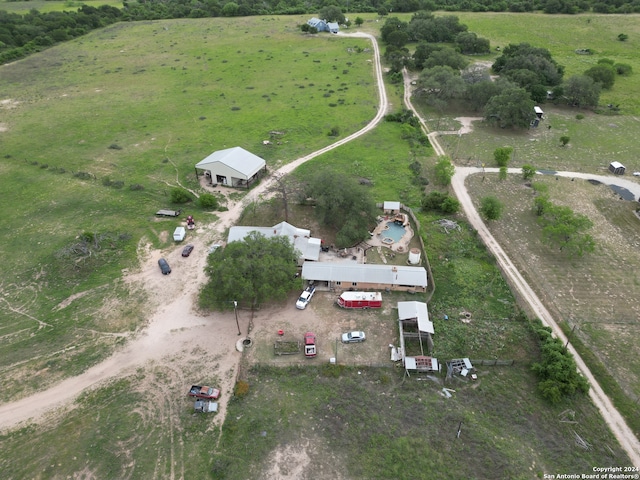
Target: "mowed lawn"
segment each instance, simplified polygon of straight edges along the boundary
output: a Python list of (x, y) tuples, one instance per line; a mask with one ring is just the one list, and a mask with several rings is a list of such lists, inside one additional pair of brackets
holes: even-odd
[[(177, 184), (199, 192), (193, 165), (214, 151), (238, 145), (264, 158), (271, 170), (358, 130), (375, 116), (377, 99), (370, 43), (362, 39), (302, 35), (296, 26), (305, 20), (300, 17), (253, 18), (185, 20), (117, 24), (0, 68), (0, 134), (3, 183), (0, 204), (6, 213), (0, 218), (3, 261), (0, 343), (3, 400), (29, 393), (21, 377), (29, 372), (41, 372), (30, 378), (42, 387), (65, 375), (76, 374), (105, 357), (122, 338), (109, 334), (133, 331), (144, 323), (143, 295), (120, 283), (123, 269), (136, 268), (139, 241), (166, 248), (177, 221), (154, 219), (157, 209), (170, 207), (169, 192)], [(107, 238), (93, 255), (66, 255), (85, 236)], [(106, 186), (121, 181), (122, 189)]]

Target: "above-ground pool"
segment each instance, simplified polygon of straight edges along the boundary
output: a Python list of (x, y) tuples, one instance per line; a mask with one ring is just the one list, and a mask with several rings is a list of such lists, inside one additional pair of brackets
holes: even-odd
[(399, 242), (406, 232), (405, 227), (392, 221), (386, 223), (386, 228), (382, 232), (382, 243), (394, 243)]

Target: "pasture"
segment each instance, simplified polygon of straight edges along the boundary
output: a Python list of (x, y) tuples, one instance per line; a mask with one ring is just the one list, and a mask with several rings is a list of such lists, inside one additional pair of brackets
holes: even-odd
[[(148, 308), (144, 291), (122, 281), (127, 272), (135, 270), (146, 245), (167, 250), (175, 220), (155, 220), (154, 211), (169, 204), (168, 190), (180, 184), (199, 193), (192, 166), (214, 150), (239, 145), (264, 157), (271, 169), (335, 141), (326, 134), (336, 127), (340, 138), (358, 129), (374, 115), (376, 98), (366, 40), (300, 36), (296, 28), (302, 17), (258, 17), (230, 19), (176, 20), (115, 25), (0, 69), (3, 158), (0, 162), (6, 186), (0, 200), (13, 214), (1, 218), (4, 261), (2, 316), (3, 400), (30, 394), (25, 378), (42, 387), (94, 365), (144, 325)], [(511, 295), (493, 263), (461, 217), (462, 231), (448, 236), (432, 223), (438, 216), (420, 214), (424, 237), (437, 286), (430, 308), (437, 329), (436, 352), (443, 359), (469, 354), (517, 359), (515, 367), (482, 368), (477, 384), (455, 383), (456, 397), (446, 400), (439, 393), (441, 387), (431, 380), (408, 382), (397, 369), (285, 369), (243, 366), (250, 392), (232, 399), (224, 426), (220, 430), (211, 417), (196, 416), (180, 385), (206, 367), (215, 373), (217, 359), (197, 350), (202, 360), (186, 365), (183, 358), (141, 366), (136, 373), (83, 395), (74, 411), (2, 437), (2, 470), (12, 477), (65, 477), (77, 474), (105, 478), (182, 476), (200, 471), (213, 478), (253, 478), (263, 472), (303, 471), (313, 467), (317, 478), (415, 478), (427, 470), (440, 478), (527, 478), (560, 471), (590, 473), (593, 465), (625, 465), (628, 461), (588, 399), (578, 397), (551, 408), (538, 398), (530, 368), (538, 353)], [(303, 167), (298, 174), (328, 166), (372, 181), (375, 195), (382, 200), (399, 199), (414, 207), (422, 190), (410, 180), (409, 164), (418, 159), (429, 172), (432, 151), (408, 149), (397, 124), (383, 124), (374, 132)], [(66, 259), (59, 254), (86, 232), (109, 234), (99, 254), (79, 261)], [(560, 267), (548, 281), (558, 291), (557, 308), (570, 309), (572, 290), (565, 290)], [(475, 320), (468, 325), (442, 319), (444, 314), (473, 308)], [(606, 196), (597, 200), (601, 212), (619, 212)], [(502, 138), (467, 150), (490, 153)], [(280, 143), (264, 146), (272, 131), (285, 132)], [(584, 138), (609, 130), (596, 121)], [(583, 321), (580, 334), (587, 342), (593, 323)], [(104, 178), (125, 181), (122, 189), (105, 186)], [(594, 447), (587, 451), (576, 444), (576, 432)], [(633, 367), (621, 356), (610, 364), (616, 368)], [(615, 117), (626, 131), (634, 124), (621, 117)], [(394, 108), (400, 107), (400, 92), (394, 86)], [(621, 232), (631, 227), (626, 217), (618, 223)], [(606, 306), (599, 304), (593, 314), (604, 314)], [(189, 206), (205, 219), (214, 216)], [(586, 311), (575, 318), (578, 323), (592, 313)], [(461, 137), (461, 150), (472, 137)], [(580, 168), (599, 168), (595, 161)], [(21, 462), (26, 451), (33, 462)]]
[[(124, 272), (135, 271), (141, 244), (163, 249), (171, 245), (169, 235), (179, 220), (154, 218), (157, 209), (170, 207), (169, 191), (179, 185), (199, 193), (193, 165), (214, 151), (238, 145), (263, 157), (272, 169), (354, 132), (374, 116), (376, 103), (369, 44), (363, 40), (304, 36), (296, 28), (300, 17), (266, 18), (212, 19), (117, 24), (0, 68), (0, 138), (3, 148), (0, 162), (4, 183), (0, 204), (12, 214), (1, 217), (4, 264), (2, 314), (2, 379), (6, 386), (1, 395), (4, 400), (30, 393), (21, 377), (39, 372), (33, 380), (43, 386), (95, 364), (145, 323), (144, 294), (121, 281)], [(96, 240), (90, 254), (73, 254), (82, 239)], [(216, 218), (191, 204), (186, 206), (204, 220)], [(331, 130), (339, 132), (337, 137), (327, 136)], [(270, 132), (279, 132), (275, 141)]]

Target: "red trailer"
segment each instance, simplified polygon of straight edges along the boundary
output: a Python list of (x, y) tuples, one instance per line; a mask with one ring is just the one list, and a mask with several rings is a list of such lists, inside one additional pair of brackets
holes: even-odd
[(336, 302), (340, 307), (345, 308), (363, 309), (372, 308), (380, 308), (382, 303), (382, 296), (380, 292), (355, 292), (349, 291), (341, 294)]

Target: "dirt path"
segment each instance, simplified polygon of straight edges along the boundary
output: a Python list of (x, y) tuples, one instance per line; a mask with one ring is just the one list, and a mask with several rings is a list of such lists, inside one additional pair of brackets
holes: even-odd
[[(141, 247), (142, 256), (140, 272), (130, 276), (127, 281), (144, 286), (150, 298), (148, 308), (152, 311), (148, 326), (123, 348), (104, 361), (80, 375), (65, 380), (49, 389), (13, 402), (0, 405), (0, 432), (5, 432), (29, 422), (42, 421), (62, 410), (72, 408), (72, 402), (84, 390), (114, 377), (133, 373), (137, 367), (151, 361), (168, 363), (179, 353), (187, 363), (198, 347), (217, 357), (222, 394), (216, 422), (222, 424), (226, 411), (226, 405), (232, 391), (241, 354), (235, 349), (239, 337), (233, 313), (214, 313), (208, 316), (194, 309), (199, 288), (206, 282), (205, 269), (208, 245), (221, 239), (225, 230), (236, 222), (245, 206), (268, 192), (276, 176), (287, 174), (303, 163), (346, 143), (372, 130), (383, 118), (388, 108), (377, 41), (372, 35), (361, 33), (339, 35), (371, 39), (374, 52), (374, 66), (379, 95), (377, 114), (370, 123), (359, 131), (331, 145), (285, 165), (263, 181), (240, 201), (229, 205), (229, 211), (219, 213), (218, 220), (209, 224), (198, 224), (197, 235), (189, 238), (189, 242), (195, 245), (194, 253), (187, 260), (180, 256), (181, 246), (170, 252), (148, 251)], [(166, 257), (173, 269), (171, 276), (160, 275), (157, 264), (160, 256)], [(285, 323), (289, 315), (292, 324), (297, 314), (295, 309), (285, 309), (277, 314)], [(245, 333), (247, 320), (243, 318), (242, 327)]]

